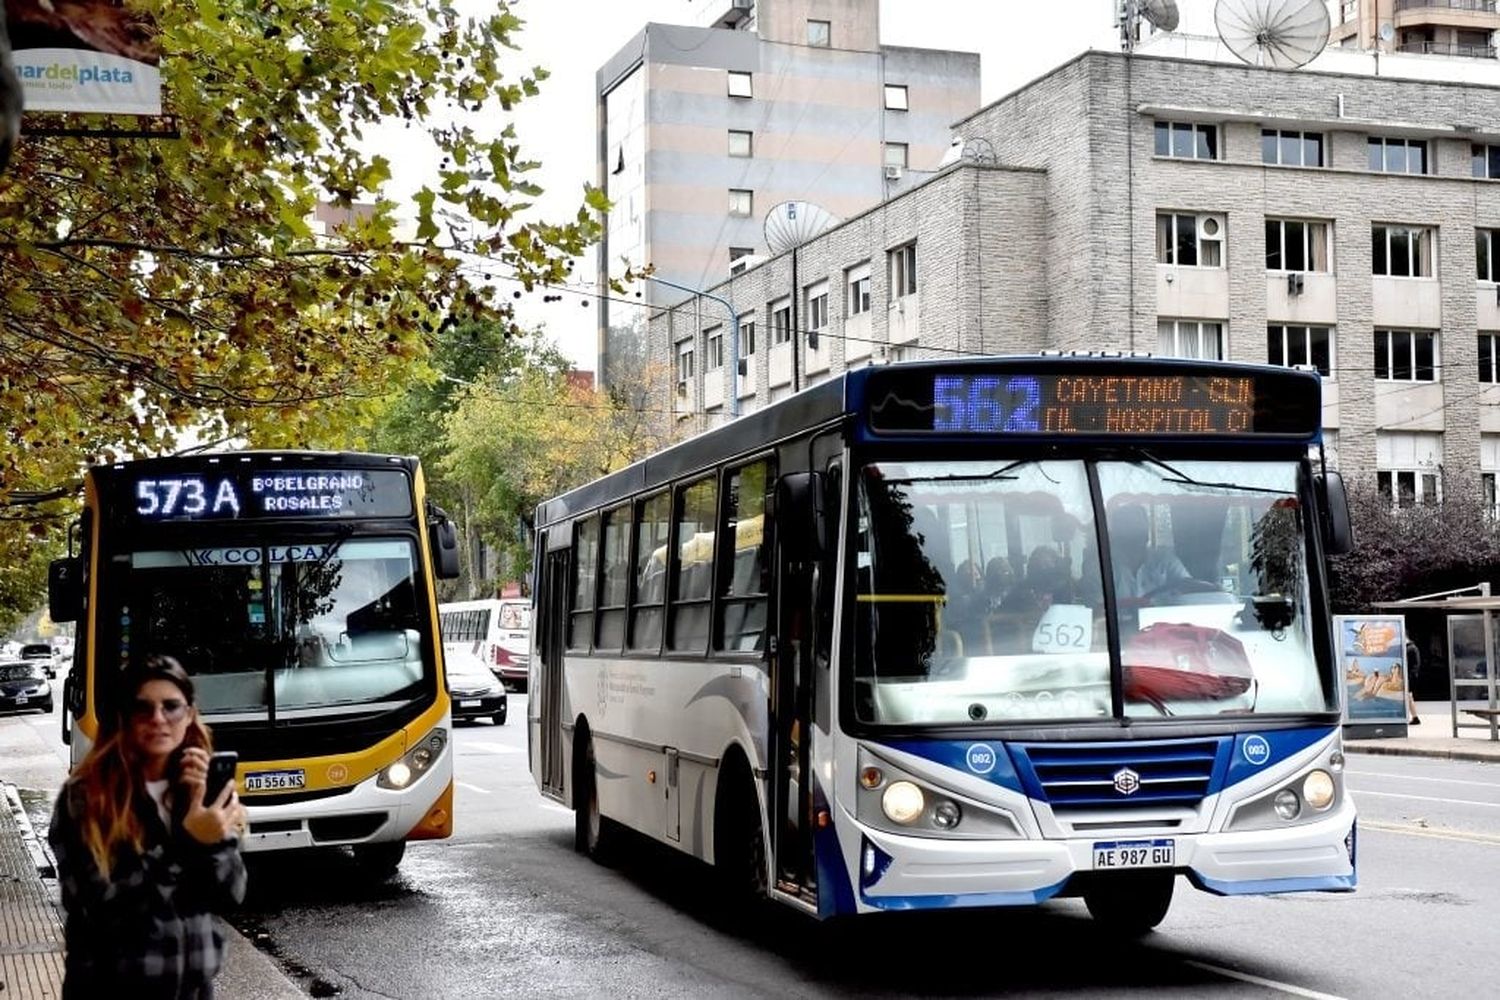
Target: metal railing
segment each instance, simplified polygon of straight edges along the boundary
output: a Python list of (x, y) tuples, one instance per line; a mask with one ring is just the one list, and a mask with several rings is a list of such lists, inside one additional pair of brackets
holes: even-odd
[(1492, 45), (1423, 41), (1403, 42), (1397, 48), (1398, 52), (1409, 53), (1435, 54), (1471, 58), (1480, 58), (1495, 59), (1497, 49)]
[(1495, 13), (1497, 9), (1497, 0), (1396, 0), (1395, 10), (1399, 12), (1410, 10), (1428, 8), (1444, 8), (1468, 11)]

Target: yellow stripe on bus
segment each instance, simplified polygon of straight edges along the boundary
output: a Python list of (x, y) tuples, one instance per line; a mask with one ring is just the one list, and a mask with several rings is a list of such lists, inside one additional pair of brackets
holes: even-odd
[(857, 601), (863, 603), (932, 603), (939, 604), (946, 603), (946, 595), (912, 594), (858, 594)]

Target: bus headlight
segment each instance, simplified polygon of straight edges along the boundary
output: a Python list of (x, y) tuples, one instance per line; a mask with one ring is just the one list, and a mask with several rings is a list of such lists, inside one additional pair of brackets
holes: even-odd
[(1295, 792), (1290, 789), (1283, 789), (1273, 797), (1273, 806), (1278, 816), (1284, 820), (1294, 820), (1300, 811), (1300, 802)]
[(1320, 769), (1307, 774), (1302, 786), (1302, 796), (1309, 806), (1316, 810), (1321, 811), (1328, 808), (1335, 799), (1335, 784), (1329, 773)]
[(433, 730), (421, 741), (401, 758), (380, 771), (377, 781), (378, 787), (397, 790), (407, 787), (433, 766), (440, 757), (446, 744), (447, 735), (445, 729), (439, 728)]
[(921, 789), (914, 783), (907, 781), (895, 781), (887, 788), (881, 799), (883, 811), (891, 821), (904, 825), (915, 822), (922, 814), (925, 808), (925, 800)]

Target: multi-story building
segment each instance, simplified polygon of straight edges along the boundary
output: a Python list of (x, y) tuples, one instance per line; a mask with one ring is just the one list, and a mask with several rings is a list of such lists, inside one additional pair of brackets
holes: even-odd
[[(773, 205), (790, 200), (809, 201), (842, 218), (856, 214), (913, 185), (936, 170), (949, 144), (951, 123), (979, 107), (979, 58), (976, 54), (881, 45), (878, 0), (704, 0), (697, 25), (648, 24), (597, 72), (599, 181), (612, 204), (598, 251), (600, 282), (598, 325), (601, 373), (606, 383), (641, 311), (609, 301), (607, 280), (625, 266), (651, 265), (657, 277), (696, 289), (728, 276), (732, 260), (768, 254), (762, 222)], [(678, 302), (684, 294), (666, 283), (646, 282), (644, 291), (650, 303)]]
[(1500, 28), (1500, 11), (1495, 0), (1327, 0), (1332, 25), (1331, 44), (1336, 46), (1390, 52), (1486, 59), (1496, 59), (1494, 35)]
[[(1497, 87), (1090, 52), (957, 123), (965, 159), (916, 188), (841, 224), (795, 252), (775, 258), (715, 287), (741, 313), (744, 369), (733, 385), (746, 411), (843, 367), (914, 355), (1115, 349), (1316, 367), (1326, 376), (1324, 414), (1331, 451), (1346, 474), (1388, 491), (1394, 503), (1433, 501), (1464, 478), (1493, 497), (1500, 459), (1500, 93)], [(649, 332), (653, 357), (678, 359), (678, 385), (672, 401), (687, 429), (722, 419), (731, 381), (721, 308), (696, 299), (654, 315)]]

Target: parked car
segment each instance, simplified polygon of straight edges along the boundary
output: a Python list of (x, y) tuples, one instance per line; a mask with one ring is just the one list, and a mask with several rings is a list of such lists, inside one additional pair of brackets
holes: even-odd
[(455, 721), (490, 717), (496, 726), (505, 724), (508, 713), (508, 696), (503, 686), (486, 664), (465, 650), (450, 656), (445, 650), (444, 661), (447, 686), (452, 698), (452, 716)]
[(47, 643), (27, 643), (21, 647), (19, 658), (25, 660), (37, 662), (42, 664), (48, 678), (54, 678), (56, 674), (56, 659), (53, 647)]
[(524, 691), (528, 682), (531, 608), (529, 601), (522, 598), (508, 599), (488, 599), (441, 604), (439, 609), (445, 657), (463, 654), (481, 659), (509, 690)]
[(0, 710), (24, 710), (37, 709), (49, 714), (53, 708), (53, 691), (40, 661), (26, 658), (0, 662)]

